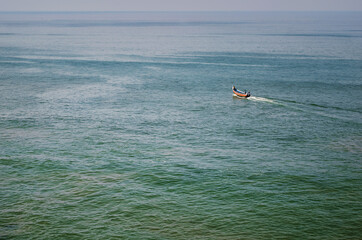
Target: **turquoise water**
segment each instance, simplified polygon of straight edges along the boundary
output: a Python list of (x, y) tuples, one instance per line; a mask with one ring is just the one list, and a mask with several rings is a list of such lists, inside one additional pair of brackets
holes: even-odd
[[(362, 235), (361, 178), (362, 139), (362, 13), (197, 13), (135, 13), (0, 13), (0, 239), (320, 239), (359, 239)], [(231, 85), (251, 91), (252, 97), (246, 100), (232, 97)]]

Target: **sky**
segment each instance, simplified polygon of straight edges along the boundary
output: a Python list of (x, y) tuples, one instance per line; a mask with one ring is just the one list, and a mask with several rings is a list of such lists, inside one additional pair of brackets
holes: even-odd
[(362, 0), (0, 0), (0, 11), (88, 11), (362, 11)]

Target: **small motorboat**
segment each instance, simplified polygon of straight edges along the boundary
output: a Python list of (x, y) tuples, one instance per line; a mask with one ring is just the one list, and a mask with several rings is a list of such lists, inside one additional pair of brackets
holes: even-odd
[(233, 93), (233, 95), (237, 97), (244, 98), (246, 98), (251, 97), (249, 96), (251, 95), (249, 90), (247, 93), (246, 89), (244, 92), (237, 89), (236, 88), (235, 86), (232, 87)]

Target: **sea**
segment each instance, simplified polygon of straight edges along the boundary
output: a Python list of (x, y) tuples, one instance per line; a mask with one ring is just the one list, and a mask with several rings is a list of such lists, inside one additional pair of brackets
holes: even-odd
[[(245, 239), (362, 239), (362, 12), (1, 12), (0, 17), (0, 239), (214, 239), (218, 240)], [(232, 85), (239, 89), (251, 91), (251, 98), (243, 99), (233, 97)]]

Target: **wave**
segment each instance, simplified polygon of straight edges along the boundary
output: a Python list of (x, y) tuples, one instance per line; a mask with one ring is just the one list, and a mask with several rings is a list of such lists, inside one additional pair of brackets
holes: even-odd
[(102, 77), (107, 79), (107, 81), (102, 83), (85, 84), (79, 85), (70, 86), (58, 89), (53, 89), (36, 95), (37, 97), (50, 102), (59, 101), (64, 102), (84, 102), (96, 98), (103, 98), (108, 97), (111, 95), (115, 95), (126, 90), (122, 83), (127, 82), (131, 80), (130, 79), (126, 78), (101, 76)]
[(56, 20), (40, 21), (36, 20), (26, 21), (18, 20), (20, 21), (4, 21), (0, 22), (0, 26), (15, 27), (26, 27), (30, 26), (37, 27), (70, 27), (74, 28), (91, 27), (171, 27), (194, 26), (217, 25), (229, 25), (250, 24), (250, 22), (238, 21), (186, 21), (188, 20), (180, 21), (142, 21), (108, 20)]
[(249, 59), (262, 60), (275, 60), (273, 59), (284, 60), (296, 59), (299, 60), (329, 60), (331, 61), (336, 60), (340, 61), (341, 60), (361, 60), (357, 57), (353, 57), (351, 56), (347, 58), (345, 57), (329, 55), (313, 54), (296, 54), (298, 53), (293, 54), (281, 53), (259, 52), (238, 52), (234, 51), (234, 52), (227, 51), (211, 52), (206, 52), (194, 51), (192, 52), (185, 52), (181, 53), (183, 57), (194, 58), (204, 58), (208, 59), (213, 58), (217, 58), (222, 57), (220, 58), (235, 59), (244, 59), (251, 60)]
[(6, 64), (31, 64), (34, 62), (28, 61), (23, 61), (7, 60), (0, 60), (0, 65), (1, 63)]
[(362, 137), (358, 136), (349, 136), (351, 137), (344, 138), (338, 141), (335, 141), (330, 144), (330, 148), (335, 151), (349, 152), (350, 153), (357, 154), (361, 154), (362, 152)]
[(253, 67), (274, 67), (266, 64), (254, 64), (232, 63), (206, 62), (196, 61), (177, 61), (157, 60), (147, 59), (143, 60), (126, 58), (128, 59), (104, 58), (101, 59), (96, 57), (74, 57), (52, 56), (18, 56), (18, 58), (30, 60), (39, 60), (44, 61), (42, 60), (55, 61), (67, 61), (90, 62), (114, 63), (136, 63), (145, 64), (143, 63), (150, 64), (159, 64), (182, 65), (204, 65), (227, 66), (232, 66)]
[(15, 33), (8, 33), (2, 32), (4, 33), (0, 33), (0, 36), (7, 36), (18, 35)]
[(325, 33), (327, 34), (317, 33), (295, 33), (293, 34), (259, 34), (257, 35), (270, 36), (274, 36), (291, 37), (325, 37), (342, 38), (361, 38), (361, 36), (353, 35), (341, 34)]
[(35, 67), (33, 68), (25, 68), (18, 71), (21, 73), (28, 73), (26, 74), (41, 73), (45, 71), (39, 68), (35, 68)]

